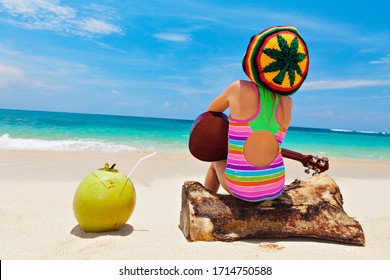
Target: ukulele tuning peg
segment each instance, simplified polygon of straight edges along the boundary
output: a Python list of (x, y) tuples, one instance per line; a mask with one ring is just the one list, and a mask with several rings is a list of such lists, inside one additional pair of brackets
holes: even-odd
[(308, 169), (306, 169), (303, 171), (307, 174), (311, 173), (310, 172), (310, 170)]
[(318, 157), (317, 156), (313, 156), (311, 159), (311, 163), (315, 164), (318, 160)]
[(320, 166), (323, 167), (325, 166), (325, 161), (324, 160), (320, 160), (319, 163)]
[(318, 168), (317, 168), (314, 170), (316, 174), (322, 173), (320, 172), (322, 171)]

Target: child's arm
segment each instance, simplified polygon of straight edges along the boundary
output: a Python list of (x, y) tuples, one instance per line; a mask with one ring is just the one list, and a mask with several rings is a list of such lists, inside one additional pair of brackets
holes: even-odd
[(212, 101), (207, 110), (209, 111), (220, 112), (224, 112), (229, 106), (229, 101), (233, 92), (237, 91), (237, 89), (239, 86), (239, 81), (236, 81), (227, 87), (224, 92), (223, 92)]

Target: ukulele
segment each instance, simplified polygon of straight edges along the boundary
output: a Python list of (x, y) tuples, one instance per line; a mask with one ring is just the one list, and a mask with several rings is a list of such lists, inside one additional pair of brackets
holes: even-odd
[[(199, 115), (192, 125), (190, 135), (188, 146), (192, 155), (199, 160), (209, 162), (223, 160), (227, 158), (228, 144), (228, 129), (229, 127), (228, 118), (223, 112), (213, 112), (209, 111)], [(323, 172), (329, 169), (329, 160), (325, 157), (320, 158), (312, 155), (306, 155), (290, 150), (282, 148), (281, 151), (283, 157), (298, 161), (306, 168), (305, 171), (308, 175), (312, 169), (313, 171), (313, 175)]]

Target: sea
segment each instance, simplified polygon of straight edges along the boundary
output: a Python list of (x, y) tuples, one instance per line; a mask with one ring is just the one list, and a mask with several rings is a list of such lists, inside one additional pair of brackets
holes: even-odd
[[(159, 151), (177, 153), (188, 153), (188, 142), (191, 128), (194, 120), (169, 119), (161, 118), (71, 113), (33, 111), (0, 109), (0, 150), (78, 151), (126, 152), (149, 151)], [(390, 133), (377, 131), (357, 131), (338, 129), (308, 128), (291, 126), (288, 131), (282, 147), (305, 154), (310, 154), (325, 157), (382, 160), (390, 160)]]

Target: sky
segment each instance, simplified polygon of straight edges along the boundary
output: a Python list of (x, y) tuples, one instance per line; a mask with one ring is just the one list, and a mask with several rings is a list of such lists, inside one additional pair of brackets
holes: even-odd
[(241, 61), (251, 36), (259, 33), (266, 28), (277, 25), (294, 25), (300, 32), (308, 47), (310, 59), (310, 69), (304, 84), (292, 97), (294, 104), (291, 126), (390, 132), (390, 31), (389, 2), (372, 0), (346, 1), (290, 1), (182, 0), (127, 0), (105, 0), (87, 1), (53, 0), (0, 0), (0, 108), (121, 115), (185, 119), (193, 119), (206, 110), (210, 102), (230, 84), (236, 80), (247, 78), (242, 70)]

